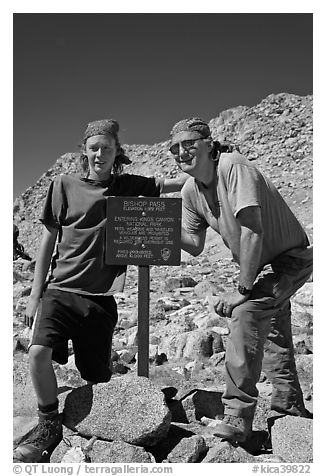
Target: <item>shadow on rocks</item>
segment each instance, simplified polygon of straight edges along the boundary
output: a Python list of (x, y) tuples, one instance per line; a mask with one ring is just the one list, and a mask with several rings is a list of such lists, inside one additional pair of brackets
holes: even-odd
[(167, 435), (165, 439), (160, 441), (156, 446), (144, 449), (150, 452), (154, 456), (157, 463), (159, 463), (166, 459), (168, 455), (173, 449), (183, 438), (187, 438), (196, 434), (192, 432), (179, 427), (175, 425), (171, 424)]
[(269, 432), (262, 430), (258, 431), (253, 431), (250, 437), (245, 442), (237, 444), (242, 448), (250, 454), (256, 456), (263, 454), (271, 454), (271, 448), (269, 436)]
[(87, 417), (91, 410), (93, 402), (93, 389), (92, 385), (86, 385), (73, 390), (67, 396), (65, 400), (65, 404), (63, 412), (63, 424), (67, 426), (72, 429), (79, 423)]
[(202, 417), (215, 418), (224, 413), (224, 407), (222, 403), (222, 392), (205, 390), (200, 389), (195, 392), (193, 396), (193, 403), (195, 410), (195, 418), (200, 421)]
[(171, 399), (166, 401), (168, 407), (171, 413), (172, 417), (172, 421), (182, 423), (189, 423), (188, 417), (182, 404), (179, 400), (175, 400)]
[(58, 388), (58, 395), (62, 394), (68, 391), (72, 391), (75, 387), (70, 386), (66, 385), (64, 385)]
[(166, 402), (170, 410), (172, 417), (172, 421), (180, 423), (188, 423), (192, 421), (200, 421), (204, 417), (215, 419), (216, 418), (220, 418), (223, 413), (222, 392), (198, 389), (194, 389), (177, 399), (166, 399)]

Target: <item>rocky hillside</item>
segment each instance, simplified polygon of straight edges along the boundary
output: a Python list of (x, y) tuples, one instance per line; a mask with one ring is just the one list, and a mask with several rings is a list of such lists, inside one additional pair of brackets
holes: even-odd
[[(143, 462), (217, 463), (222, 462), (312, 462), (312, 420), (298, 417), (281, 418), (272, 429), (272, 441), (267, 440), (266, 423), (272, 389), (271, 383), (263, 371), (258, 386), (260, 392), (255, 416), (253, 437), (248, 444), (236, 447), (214, 436), (214, 428), (222, 417), (223, 410), (221, 399), (224, 383), (225, 344), (228, 338), (228, 320), (217, 315), (212, 305), (213, 295), (233, 289), (237, 280), (238, 270), (216, 234), (209, 233), (204, 252), (196, 259), (183, 252), (180, 267), (151, 267), (150, 300), (149, 382), (137, 377), (138, 340), (137, 331), (138, 307), (138, 272), (135, 266), (129, 266), (124, 292), (116, 295), (119, 315), (113, 338), (112, 363), (113, 377), (109, 384), (102, 384), (91, 390), (80, 377), (74, 365), (73, 347), (69, 346), (69, 362), (65, 365), (55, 364), (59, 390), (60, 409), (64, 411), (64, 439), (52, 454), (50, 462), (138, 463)], [(240, 106), (224, 112), (210, 122), (214, 138), (232, 141), (272, 179), (312, 237), (312, 96), (300, 97), (288, 94), (269, 95), (257, 106), (251, 108)], [(31, 331), (22, 322), (33, 278), (33, 263), (18, 259), (14, 263), (14, 433), (16, 443), (36, 422), (36, 401), (29, 375), (27, 349)], [(40, 226), (37, 221), (49, 182), (56, 174), (77, 172), (78, 153), (68, 153), (59, 159), (36, 183), (17, 198), (14, 208), (14, 220), (20, 230), (19, 240), (33, 257), (40, 238)], [(292, 325), (297, 369), (307, 408), (313, 410), (313, 392), (312, 377), (313, 349), (312, 284), (311, 280), (294, 296), (292, 304)], [(178, 169), (167, 155), (168, 142), (151, 145), (125, 145), (126, 150), (134, 162), (125, 171), (147, 175), (175, 175)], [(152, 383), (163, 392), (153, 390)]]
[[(302, 97), (284, 93), (270, 95), (259, 104), (252, 107), (241, 106), (224, 111), (210, 122), (213, 138), (221, 140), (228, 140), (238, 145), (241, 151), (272, 179), (305, 227), (310, 236), (312, 235), (312, 157), (313, 141), (312, 96)], [(58, 159), (54, 165), (40, 177), (38, 181), (15, 200), (14, 207), (14, 219), (20, 230), (20, 240), (30, 254), (34, 256), (39, 243), (41, 225), (37, 222), (49, 182), (58, 174), (74, 173), (79, 172), (78, 164), (79, 152), (69, 152)], [(143, 175), (175, 176), (178, 170), (174, 160), (167, 155), (168, 141), (151, 145), (124, 145), (126, 151), (134, 163), (125, 168), (125, 173), (135, 173)]]

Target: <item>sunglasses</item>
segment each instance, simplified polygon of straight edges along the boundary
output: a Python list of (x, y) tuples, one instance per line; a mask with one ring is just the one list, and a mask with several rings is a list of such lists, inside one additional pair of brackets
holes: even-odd
[[(193, 148), (196, 142), (197, 141), (202, 139), (200, 138), (196, 138), (198, 139), (190, 139), (182, 141), (181, 142), (182, 148), (188, 151), (189, 149)], [(170, 152), (174, 155), (179, 155), (180, 153), (180, 143), (174, 143), (169, 149)]]

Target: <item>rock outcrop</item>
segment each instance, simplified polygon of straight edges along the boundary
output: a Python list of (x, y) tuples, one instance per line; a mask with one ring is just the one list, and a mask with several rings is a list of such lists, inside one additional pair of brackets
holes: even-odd
[(113, 380), (109, 383), (103, 383), (95, 385), (87, 385), (75, 389), (66, 397), (63, 415), (65, 426), (76, 431), (83, 436), (88, 437), (95, 436), (104, 440), (111, 441), (115, 440), (122, 441), (136, 445), (153, 446), (166, 436), (171, 420), (170, 412), (165, 403), (163, 393), (145, 377), (136, 377), (132, 375), (128, 375)]
[[(269, 95), (257, 105), (252, 107), (240, 106), (221, 112), (218, 117), (211, 119), (209, 123), (214, 139), (222, 140), (226, 139), (239, 147), (241, 152), (256, 163), (276, 184), (285, 198), (305, 225), (312, 236), (312, 163), (313, 141), (313, 103), (312, 96), (300, 96), (284, 93)], [(34, 258), (39, 243), (41, 226), (38, 219), (49, 183), (58, 174), (79, 173), (79, 152), (69, 152), (60, 157), (53, 166), (41, 176), (37, 182), (16, 198), (14, 205), (14, 220), (19, 228), (21, 242)], [(135, 173), (146, 176), (153, 175), (173, 177), (177, 174), (178, 168), (173, 158), (168, 155), (168, 141), (149, 145), (123, 145), (127, 155), (131, 158), (132, 164), (125, 168), (125, 173)]]
[(272, 439), (273, 451), (286, 462), (295, 463), (309, 463), (313, 462), (313, 423), (310, 419), (291, 416), (287, 416), (276, 421), (272, 428)]
[[(116, 295), (119, 316), (113, 339), (112, 362), (113, 377), (108, 384), (86, 386), (75, 367), (73, 347), (69, 341), (69, 362), (65, 365), (54, 364), (58, 381), (60, 410), (65, 414), (64, 439), (52, 454), (50, 462), (120, 462), (123, 454), (123, 462), (196, 462), (201, 463), (238, 462), (307, 462), (312, 460), (312, 420), (290, 417), (278, 419), (272, 429), (272, 446), (267, 440), (267, 417), (269, 409), (272, 386), (262, 371), (259, 387), (259, 394), (254, 423), (254, 435), (248, 446), (236, 447), (214, 436), (213, 423), (222, 418), (223, 408), (221, 398), (224, 386), (224, 365), (225, 347), (228, 337), (228, 321), (215, 313), (212, 303), (213, 296), (233, 289), (238, 279), (238, 270), (219, 237), (208, 229), (205, 251), (196, 259), (183, 252), (180, 267), (151, 267), (150, 294), (150, 352), (149, 379), (137, 378), (137, 295), (138, 271), (135, 266), (129, 266), (124, 292)], [(313, 233), (312, 218), (312, 96), (301, 97), (285, 93), (269, 96), (252, 108), (241, 106), (223, 112), (209, 122), (215, 139), (232, 141), (274, 182), (311, 237)], [(27, 352), (30, 334), (23, 324), (23, 315), (31, 289), (34, 267), (18, 258), (14, 263), (14, 322), (13, 327), (14, 371), (14, 435), (17, 442), (35, 423), (37, 404), (29, 375)], [(41, 226), (38, 219), (47, 188), (52, 178), (59, 173), (78, 173), (78, 153), (68, 153), (63, 156), (14, 202), (14, 220), (20, 231), (19, 239), (34, 259), (40, 239)], [(313, 284), (312, 279), (292, 298), (292, 328), (297, 369), (307, 408), (313, 410)], [(124, 145), (125, 150), (134, 162), (124, 170), (128, 173), (174, 176), (177, 172), (176, 164), (167, 154), (168, 142), (152, 145)], [(291, 448), (285, 442), (291, 440)]]
[(104, 463), (155, 463), (155, 458), (142, 447), (129, 444), (123, 441), (112, 441), (112, 442), (94, 439), (89, 440), (76, 434), (65, 431), (63, 440), (54, 451), (51, 456), (50, 463), (72, 463), (77, 462)]

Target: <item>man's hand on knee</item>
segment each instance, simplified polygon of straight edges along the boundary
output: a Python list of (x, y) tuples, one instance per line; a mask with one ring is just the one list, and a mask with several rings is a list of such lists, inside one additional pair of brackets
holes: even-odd
[(224, 293), (218, 296), (214, 297), (214, 306), (215, 312), (219, 315), (223, 317), (231, 317), (232, 311), (234, 308), (240, 305), (248, 300), (249, 296), (240, 294), (238, 291), (233, 291), (235, 292)]

